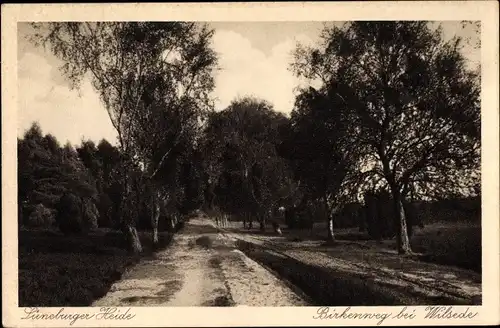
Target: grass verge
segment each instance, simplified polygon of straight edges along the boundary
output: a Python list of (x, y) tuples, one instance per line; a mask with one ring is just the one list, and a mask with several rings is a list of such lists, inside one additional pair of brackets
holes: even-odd
[[(151, 236), (149, 232), (139, 232), (144, 250), (140, 256), (131, 255), (125, 250), (126, 242), (124, 236), (119, 232), (98, 230), (86, 236), (66, 236), (54, 231), (44, 231), (22, 230), (19, 234), (19, 306), (23, 307), (36, 306), (50, 307), (67, 306), (89, 306), (94, 300), (103, 296), (107, 293), (113, 282), (120, 279), (124, 271), (144, 257), (155, 256)], [(168, 246), (172, 238), (172, 233), (162, 232), (159, 236), (159, 245), (156, 250), (164, 249)]]
[(467, 303), (458, 300), (441, 297), (423, 297), (414, 294), (404, 288), (397, 289), (393, 286), (387, 287), (369, 280), (354, 275), (350, 275), (327, 268), (310, 265), (281, 254), (271, 252), (264, 247), (239, 240), (237, 244), (239, 249), (248, 256), (262, 265), (269, 268), (280, 276), (296, 286), (302, 291), (318, 306), (385, 306), (408, 305), (426, 305), (431, 304), (438, 305), (449, 304), (462, 305)]

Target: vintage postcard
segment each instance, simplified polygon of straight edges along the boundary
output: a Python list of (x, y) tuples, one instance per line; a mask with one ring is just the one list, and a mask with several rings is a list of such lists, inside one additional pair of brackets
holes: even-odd
[(371, 2), (103, 4), (15, 4), (2, 5), (2, 322), (5, 327), (159, 327), (476, 325), (499, 324), (499, 126), (498, 1)]

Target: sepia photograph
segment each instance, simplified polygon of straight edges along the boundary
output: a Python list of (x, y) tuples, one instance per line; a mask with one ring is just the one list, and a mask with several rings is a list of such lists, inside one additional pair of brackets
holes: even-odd
[(356, 317), (355, 307), (403, 306), (392, 314), (398, 319), (412, 319), (408, 306), (426, 306), (427, 318), (473, 318), (473, 308), (483, 305), (484, 238), (482, 153), (483, 149), (481, 29), (481, 20), (304, 20), (300, 21), (166, 20), (32, 20), (16, 22), (17, 79), (16, 92), (17, 161), (17, 233), (17, 302), (26, 320), (47, 319), (40, 314), (43, 307), (62, 308), (52, 319), (62, 319), (65, 311), (88, 307), (100, 308), (102, 317), (130, 316), (135, 307), (316, 307), (311, 314), (321, 319)]
[(480, 95), (479, 22), (370, 22), (229, 23), (155, 22), (83, 22), (19, 23), (19, 127), (18, 152), (19, 294), (21, 306), (77, 306), (100, 305), (221, 306), (455, 304), (481, 304)]

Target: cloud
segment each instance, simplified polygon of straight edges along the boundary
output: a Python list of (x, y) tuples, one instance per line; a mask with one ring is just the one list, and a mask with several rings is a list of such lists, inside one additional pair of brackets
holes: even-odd
[(277, 111), (288, 113), (292, 110), (294, 101), (294, 88), (301, 82), (287, 69), (292, 59), (291, 53), (298, 41), (307, 43), (311, 42), (310, 38), (304, 35), (300, 35), (286, 39), (272, 48), (269, 55), (253, 47), (250, 41), (241, 35), (232, 31), (224, 30), (219, 30), (214, 34), (213, 47), (219, 53), (221, 70), (216, 77), (216, 87), (215, 94), (218, 99), (218, 109), (222, 109), (228, 106), (232, 100), (239, 96), (252, 95), (266, 100), (272, 103)]
[[(18, 136), (22, 136), (34, 121), (39, 121), (44, 133), (50, 133), (56, 136), (60, 142), (64, 143), (68, 140), (73, 144), (79, 144), (82, 138), (98, 141), (103, 137), (114, 144), (116, 140), (116, 134), (105, 109), (101, 103), (89, 80), (85, 80), (79, 92), (75, 90), (70, 90), (66, 83), (62, 80), (57, 68), (60, 63), (55, 57), (47, 53), (38, 53), (28, 50), (19, 57), (18, 66)], [(214, 35), (213, 46), (220, 56), (221, 71), (216, 76), (215, 96), (219, 98), (217, 105), (218, 109), (226, 108), (237, 96), (253, 95), (271, 102), (277, 111), (288, 113), (292, 110), (294, 101), (294, 89), (300, 82), (288, 69), (291, 58), (291, 52), (298, 41), (309, 43), (311, 39), (305, 35), (295, 35), (274, 46), (267, 54), (253, 47), (249, 40), (236, 32), (225, 30), (219, 30)]]
[(25, 130), (29, 128), (33, 121), (39, 121), (44, 133), (51, 133), (63, 144), (68, 140), (73, 144), (79, 144), (82, 138), (98, 141), (103, 137), (114, 144), (116, 138), (116, 134), (112, 126), (107, 113), (100, 101), (89, 80), (85, 80), (80, 91), (71, 90), (65, 85), (58, 84), (55, 80), (55, 68), (46, 58), (31, 52), (27, 52), (20, 59), (18, 63), (18, 136), (22, 136)]

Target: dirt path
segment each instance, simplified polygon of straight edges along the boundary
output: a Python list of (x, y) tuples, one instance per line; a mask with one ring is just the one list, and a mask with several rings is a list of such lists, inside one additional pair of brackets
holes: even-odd
[(154, 258), (142, 261), (125, 273), (119, 281), (115, 283), (104, 297), (94, 302), (93, 306), (236, 306), (240, 305), (255, 306), (287, 306), (308, 305), (305, 300), (271, 273), (236, 249), (233, 238), (219, 233), (210, 219), (199, 217), (190, 220), (182, 231), (177, 234), (169, 248), (156, 254)]

